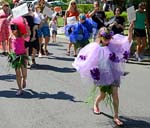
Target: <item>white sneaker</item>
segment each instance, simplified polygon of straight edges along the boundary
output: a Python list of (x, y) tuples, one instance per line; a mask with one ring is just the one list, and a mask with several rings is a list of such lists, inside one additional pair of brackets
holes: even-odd
[(136, 52), (135, 51), (134, 55), (137, 60), (139, 57), (138, 53)]
[(138, 62), (142, 62), (143, 59), (139, 57), (137, 59)]
[(42, 58), (42, 54), (40, 52), (38, 56), (40, 58)]

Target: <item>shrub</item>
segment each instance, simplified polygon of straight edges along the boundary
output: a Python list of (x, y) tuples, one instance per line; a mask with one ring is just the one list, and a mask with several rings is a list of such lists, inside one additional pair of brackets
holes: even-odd
[(93, 10), (93, 4), (78, 4), (78, 7), (81, 13), (88, 13), (88, 12)]

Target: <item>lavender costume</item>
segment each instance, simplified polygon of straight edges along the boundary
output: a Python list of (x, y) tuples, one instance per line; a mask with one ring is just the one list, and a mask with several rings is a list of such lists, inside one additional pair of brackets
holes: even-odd
[(82, 79), (86, 79), (86, 80), (91, 82), (98, 86), (109, 86), (116, 83), (119, 87), (121, 75), (122, 77), (124, 73), (124, 65), (129, 55), (129, 52), (131, 44), (128, 40), (128, 38), (129, 37), (117, 34), (113, 36), (113, 37), (110, 41), (109, 45), (107, 46), (101, 46), (97, 43), (91, 43), (81, 49), (77, 57), (73, 63), (73, 67), (80, 73)]

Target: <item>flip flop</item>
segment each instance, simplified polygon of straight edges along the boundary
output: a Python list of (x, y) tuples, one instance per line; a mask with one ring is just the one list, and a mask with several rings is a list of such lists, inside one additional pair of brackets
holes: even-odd
[(123, 126), (123, 122), (121, 121), (117, 118), (115, 120), (114, 118), (114, 123), (118, 126)]
[(100, 108), (93, 108), (93, 113), (97, 115), (101, 114), (100, 110), (98, 109)]
[(70, 51), (67, 51), (66, 55), (69, 56), (70, 56)]

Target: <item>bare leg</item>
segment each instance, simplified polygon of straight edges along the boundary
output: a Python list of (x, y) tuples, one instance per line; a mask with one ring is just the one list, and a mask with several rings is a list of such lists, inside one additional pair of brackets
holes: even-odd
[(142, 38), (138, 37), (136, 39), (137, 42), (136, 51), (138, 55), (139, 56), (141, 52), (141, 46), (140, 48), (141, 43), (141, 39)]
[(48, 36), (45, 37), (45, 41), (44, 50), (46, 55), (48, 55), (48, 52), (47, 47), (50, 40), (50, 37)]
[(38, 25), (34, 25), (33, 29), (32, 32), (33, 30), (33, 35), (31, 39), (31, 41), (37, 40), (36, 39), (36, 30), (38, 30)]
[(32, 50), (32, 64), (37, 64), (35, 62), (35, 58), (36, 50), (34, 47)]
[(22, 78), (22, 83), (21, 84), (22, 88), (25, 88), (26, 87), (26, 83), (27, 73), (27, 69), (28, 68), (24, 67), (24, 65), (21, 66)]
[(141, 40), (141, 44), (140, 49), (141, 47), (141, 53), (143, 53), (146, 46), (146, 37), (142, 37)]
[(42, 57), (41, 47), (43, 39), (42, 37), (39, 37), (39, 57)]
[(74, 55), (76, 58), (77, 54), (77, 49), (74, 44)]
[(104, 101), (105, 95), (105, 93), (104, 92), (100, 92), (100, 93), (96, 98), (94, 105), (94, 111), (97, 111), (97, 113), (100, 113), (99, 108), (99, 104), (103, 99)]
[(120, 121), (119, 118), (118, 114), (119, 104), (118, 89), (118, 87), (114, 87), (113, 85), (112, 90), (112, 96), (113, 100), (114, 112), (114, 122), (118, 125), (123, 125), (123, 122)]
[(17, 84), (19, 89), (16, 94), (16, 95), (20, 95), (22, 92), (21, 80), (22, 78), (21, 77), (21, 73), (20, 69), (15, 69), (16, 75)]
[(68, 45), (67, 55), (70, 55), (70, 50), (72, 46), (72, 45), (71, 41)]
[(54, 42), (56, 42), (56, 34), (54, 34)]

